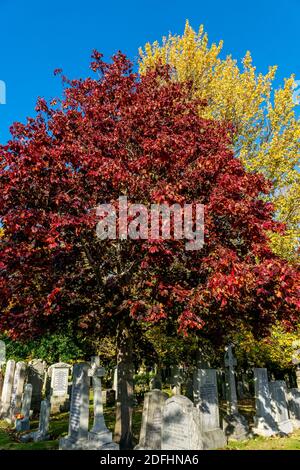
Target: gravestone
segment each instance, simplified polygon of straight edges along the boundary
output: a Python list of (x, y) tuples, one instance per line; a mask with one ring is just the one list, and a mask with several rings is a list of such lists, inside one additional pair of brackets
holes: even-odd
[(254, 425), (253, 432), (258, 435), (266, 437), (272, 436), (277, 434), (279, 430), (275, 418), (273, 405), (271, 401), (271, 393), (270, 393), (267, 369), (263, 368), (254, 368), (254, 380), (255, 392), (256, 414), (254, 417)]
[(41, 404), (43, 387), (45, 376), (45, 371), (46, 363), (40, 359), (35, 359), (30, 361), (28, 367), (28, 374), (27, 383), (32, 384), (32, 397), (31, 408), (35, 414), (35, 412), (39, 412)]
[(17, 432), (29, 431), (30, 427), (30, 413), (32, 398), (32, 394), (33, 388), (31, 384), (26, 384), (24, 391), (22, 403), (21, 415), (22, 417), (18, 419), (19, 418), (16, 419), (15, 426)]
[(162, 412), (165, 402), (169, 396), (158, 389), (152, 391), (145, 394), (141, 428), (140, 435), (139, 443), (134, 449), (141, 450), (161, 450), (162, 428)]
[(221, 448), (226, 445), (226, 438), (224, 432), (220, 429), (219, 406), (218, 401), (217, 378), (216, 370), (212, 369), (197, 369), (194, 374), (194, 402), (200, 414), (200, 421), (201, 433), (203, 441), (203, 449), (212, 449)]
[(274, 409), (274, 418), (276, 422), (280, 432), (284, 434), (288, 434), (293, 432), (293, 427), (292, 423), (289, 418), (288, 412), (287, 397), (287, 390), (285, 381), (277, 380), (269, 384), (271, 396), (271, 402)]
[(10, 413), (10, 408), (12, 392), (14, 378), (15, 366), (15, 362), (14, 360), (10, 360), (8, 361), (7, 361), (4, 379), (2, 391), (1, 402), (0, 418), (3, 419), (8, 418)]
[(43, 400), (41, 403), (40, 413), (39, 420), (39, 426), (37, 431), (21, 436), (21, 442), (28, 442), (33, 440), (34, 442), (38, 442), (42, 441), (49, 440), (49, 436), (48, 434), (49, 428), (50, 408), (50, 404), (49, 400)]
[(233, 345), (228, 345), (225, 349), (225, 363), (226, 373), (227, 395), (227, 415), (224, 416), (223, 421), (223, 429), (228, 440), (245, 440), (250, 436), (248, 423), (245, 417), (238, 412), (238, 404), (236, 391), (235, 374), (234, 368), (238, 364), (233, 354)]
[(113, 384), (112, 388), (115, 392), (115, 397), (117, 401), (118, 397), (118, 366), (116, 366), (113, 371)]
[(115, 395), (116, 397), (115, 390), (111, 389), (107, 389), (102, 391), (102, 403), (108, 406), (110, 406), (114, 405), (116, 400)]
[(63, 450), (81, 449), (85, 450), (88, 446), (89, 407), (89, 381), (90, 383), (89, 371), (90, 365), (87, 363), (76, 363), (73, 368), (73, 380), (71, 400), (69, 420), (69, 431), (67, 436), (59, 440), (59, 448)]
[(161, 372), (156, 370), (155, 375), (150, 379), (149, 386), (150, 390), (161, 390), (162, 386), (162, 381)]
[(188, 398), (180, 395), (176, 395), (166, 400), (163, 408), (162, 429), (162, 439), (161, 450), (202, 450), (203, 448), (202, 437), (200, 431), (199, 412)]
[(4, 376), (3, 369), (5, 365), (6, 361), (6, 346), (4, 341), (0, 340), (0, 410), (1, 408), (1, 399), (3, 386), (4, 380)]
[(1, 409), (1, 399), (3, 387), (4, 379), (4, 374), (2, 368), (2, 366), (0, 366), (0, 411)]
[(300, 390), (297, 388), (293, 388), (288, 390), (288, 403), (289, 415), (293, 425), (294, 429), (300, 429)]
[(102, 400), (102, 396), (101, 379), (105, 374), (105, 369), (102, 367), (100, 367), (100, 360), (99, 356), (94, 356), (91, 360), (91, 368), (89, 371), (89, 376), (92, 377), (93, 386), (94, 408), (94, 421), (93, 426), (91, 430), (88, 434), (89, 445), (89, 449), (93, 449), (97, 450), (102, 449), (112, 449), (116, 450), (120, 447), (112, 441), (112, 433), (107, 429), (104, 418)]
[(21, 361), (16, 364), (13, 384), (11, 398), (10, 417), (7, 419), (14, 424), (17, 415), (21, 413), (22, 399), (23, 393), (26, 376), (26, 372), (27, 366), (24, 362)]
[(51, 386), (50, 396), (51, 414), (58, 413), (64, 411), (68, 411), (69, 405), (68, 382), (69, 375), (71, 367), (70, 365), (65, 363), (60, 362), (55, 364), (54, 364), (49, 367), (48, 374), (51, 378)]
[(0, 340), (0, 369), (6, 362), (6, 345), (4, 341)]
[(171, 380), (172, 394), (175, 395), (180, 395), (181, 393), (181, 388), (183, 381), (183, 368), (178, 366), (171, 366)]
[(298, 364), (296, 371), (296, 378), (297, 388), (300, 389), (300, 367)]

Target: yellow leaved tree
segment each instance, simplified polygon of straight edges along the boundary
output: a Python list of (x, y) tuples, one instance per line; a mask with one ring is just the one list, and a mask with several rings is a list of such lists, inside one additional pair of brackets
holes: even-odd
[(274, 185), (268, 199), (274, 203), (278, 220), (286, 224), (285, 235), (272, 235), (271, 240), (273, 251), (288, 259), (296, 259), (299, 248), (300, 224), (300, 178), (299, 167), (300, 145), (300, 121), (295, 114), (296, 100), (294, 99), (295, 87), (294, 75), (287, 79), (281, 88), (273, 90), (276, 67), (269, 67), (268, 74), (257, 73), (249, 52), (244, 56), (241, 68), (233, 57), (220, 58), (223, 43), (209, 45), (207, 36), (202, 25), (197, 34), (187, 22), (182, 36), (171, 35), (167, 38), (163, 38), (162, 44), (155, 42), (140, 49), (140, 70), (141, 74), (161, 63), (170, 65), (175, 80), (191, 82), (191, 96), (206, 101), (207, 107), (200, 107), (199, 111), (203, 117), (221, 120), (229, 120), (234, 124), (236, 131), (234, 146), (235, 153), (244, 163), (249, 170), (262, 172)]

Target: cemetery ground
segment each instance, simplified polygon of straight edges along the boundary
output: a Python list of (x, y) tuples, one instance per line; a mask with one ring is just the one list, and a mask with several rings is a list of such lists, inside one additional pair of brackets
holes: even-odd
[[(69, 422), (69, 413), (60, 413), (55, 415), (51, 416), (49, 432), (50, 436), (50, 440), (39, 442), (33, 442), (23, 443), (19, 441), (20, 434), (16, 433), (13, 427), (0, 420), (0, 450), (57, 450), (59, 447), (59, 438), (67, 434)], [(300, 450), (300, 429), (290, 435), (281, 437), (277, 436), (266, 438), (258, 436), (242, 442), (236, 441), (231, 442), (222, 450)], [(133, 436), (134, 444), (138, 444), (142, 417), (143, 404), (141, 403), (134, 407), (133, 420)], [(243, 400), (239, 405), (239, 411), (243, 413), (251, 424), (255, 411), (254, 400)], [(115, 422), (115, 406), (104, 406), (104, 415), (106, 424), (109, 430), (113, 433)], [(31, 419), (31, 430), (38, 429), (38, 417)], [(220, 408), (221, 415), (226, 412), (226, 407), (225, 402), (222, 402)], [(90, 415), (92, 418), (93, 412), (93, 399), (91, 395), (90, 400)], [(170, 395), (170, 391), (166, 389), (163, 391)]]

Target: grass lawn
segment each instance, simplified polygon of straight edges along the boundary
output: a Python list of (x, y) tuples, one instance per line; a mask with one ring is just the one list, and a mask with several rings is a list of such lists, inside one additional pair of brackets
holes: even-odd
[[(68, 433), (68, 413), (61, 413), (51, 417), (49, 432), (51, 436), (51, 440), (35, 443), (31, 442), (27, 443), (23, 443), (19, 442), (19, 435), (14, 432), (11, 427), (2, 421), (0, 424), (0, 450), (49, 450), (58, 449), (58, 439)], [(300, 450), (300, 429), (288, 437), (276, 437), (268, 438), (256, 437), (247, 441), (241, 442), (230, 442), (226, 448), (228, 450)], [(142, 414), (142, 404), (135, 408), (133, 416), (133, 426), (134, 444), (138, 443)], [(104, 407), (105, 422), (108, 428), (113, 432), (115, 420), (115, 407)], [(247, 415), (250, 422), (254, 411), (251, 403), (247, 403), (242, 406), (240, 410), (243, 414)], [(38, 426), (38, 420), (31, 420), (31, 430), (36, 430)], [(91, 422), (93, 412), (90, 406)], [(223, 412), (221, 404), (221, 414)]]

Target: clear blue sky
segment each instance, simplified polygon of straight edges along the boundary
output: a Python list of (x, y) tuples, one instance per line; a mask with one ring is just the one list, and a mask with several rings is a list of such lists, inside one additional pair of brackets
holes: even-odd
[(25, 121), (26, 117), (34, 114), (34, 106), (38, 96), (49, 98), (61, 95), (60, 78), (53, 76), (53, 69), (62, 67), (65, 74), (72, 78), (89, 75), (89, 55), (95, 47), (108, 58), (117, 50), (121, 49), (132, 59), (137, 58), (138, 47), (149, 41), (153, 41), (169, 33), (182, 33), (187, 18), (195, 29), (203, 23), (211, 41), (225, 40), (224, 54), (230, 53), (239, 60), (249, 48), (259, 71), (266, 72), (267, 66), (275, 64), (279, 65), (278, 82), (293, 72), (300, 80), (300, 0), (279, 1), (275, 0), (243, 2), (235, 0), (215, 0), (211, 2), (199, 0), (156, 0), (148, 1), (112, 0), (107, 2), (92, 0), (81, 1), (77, 0), (0, 0), (0, 80), (6, 81), (7, 91), (7, 105), (0, 105), (0, 142), (4, 143), (9, 137), (9, 127), (14, 120)]

